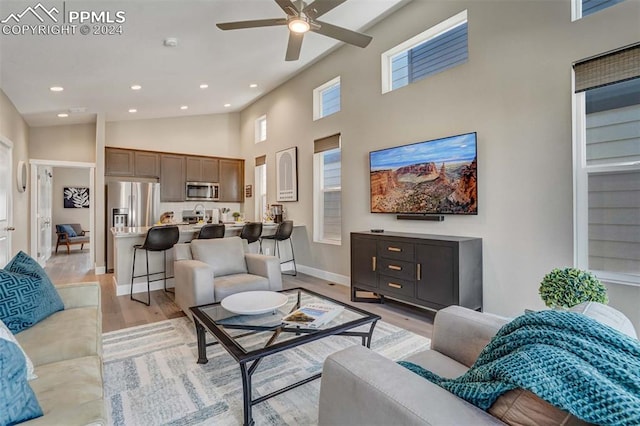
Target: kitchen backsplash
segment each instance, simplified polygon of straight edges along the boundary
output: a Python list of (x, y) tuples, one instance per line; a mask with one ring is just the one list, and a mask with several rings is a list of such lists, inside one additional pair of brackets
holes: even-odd
[(174, 212), (174, 221), (178, 222), (182, 222), (182, 211), (192, 211), (199, 204), (204, 205), (206, 210), (228, 208), (231, 213), (238, 211), (244, 216), (243, 205), (242, 203), (207, 202), (202, 201), (191, 201), (187, 202), (160, 202), (160, 214), (167, 211), (171, 211)]

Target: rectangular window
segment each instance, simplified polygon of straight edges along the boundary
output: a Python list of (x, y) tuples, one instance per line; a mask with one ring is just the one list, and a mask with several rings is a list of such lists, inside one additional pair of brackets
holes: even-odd
[(314, 241), (318, 242), (341, 245), (342, 232), (341, 221), (341, 159), (340, 134), (314, 141)]
[(467, 14), (466, 10), (389, 50), (382, 54), (382, 93), (386, 93), (440, 72), (464, 63), (468, 61), (468, 31)]
[(573, 0), (574, 6), (573, 4), (574, 12), (573, 20), (579, 19), (586, 16), (590, 15), (599, 11), (622, 2), (623, 0)]
[(267, 119), (266, 115), (264, 115), (255, 120), (255, 143), (264, 142), (267, 138)]
[(340, 78), (339, 76), (313, 90), (313, 100), (314, 104), (313, 107), (314, 121), (338, 112), (341, 110), (341, 85)]
[(575, 93), (576, 135), (575, 141), (576, 221), (576, 262), (579, 267), (594, 271), (601, 280), (640, 285), (640, 73), (636, 67), (636, 76), (630, 79), (623, 63), (616, 63), (622, 60), (638, 63), (640, 59), (640, 47), (636, 46), (576, 64), (575, 69)]
[(255, 220), (260, 221), (264, 220), (267, 209), (267, 179), (266, 156), (264, 155), (255, 158)]

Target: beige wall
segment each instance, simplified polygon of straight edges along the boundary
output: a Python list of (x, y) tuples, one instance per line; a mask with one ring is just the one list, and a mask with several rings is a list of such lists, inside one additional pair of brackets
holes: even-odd
[[(314, 139), (340, 132), (342, 136), (343, 242), (341, 247), (309, 243), (310, 250), (295, 248), (300, 264), (347, 276), (350, 272), (349, 232), (374, 228), (431, 234), (483, 237), (485, 310), (514, 316), (527, 308), (543, 308), (537, 289), (542, 276), (554, 267), (573, 264), (571, 62), (640, 40), (637, 18), (640, 13), (640, 1), (625, 2), (572, 24), (569, 1), (453, 1), (439, 2), (414, 1), (368, 31), (375, 38), (365, 50), (347, 46), (333, 53), (241, 112), (241, 144), (247, 162), (245, 182), (253, 183), (253, 157), (267, 154), (269, 202), (275, 202), (275, 152), (298, 145), (299, 202), (285, 204), (292, 218), (307, 225), (307, 239), (312, 242), (312, 160)], [(473, 131), (478, 133), (479, 215), (469, 217), (447, 216), (445, 222), (397, 221), (394, 215), (369, 214), (368, 151)], [(380, 53), (467, 8), (469, 20), (469, 62), (395, 91), (381, 95)], [(339, 75), (341, 76), (342, 111), (317, 122), (312, 121), (312, 89)], [(268, 119), (268, 141), (254, 145), (254, 120), (265, 113)], [(637, 301), (638, 287), (627, 287), (612, 292), (612, 305), (623, 306), (627, 294)], [(637, 306), (624, 306), (625, 312), (640, 325), (640, 313)], [(245, 211), (253, 211), (253, 198), (247, 200)]]
[(29, 155), (28, 139), (29, 137), (29, 129), (27, 125), (12, 103), (0, 88), (0, 134), (11, 141), (13, 144), (13, 155), (12, 192), (13, 205), (12, 212), (13, 220), (12, 224), (16, 229), (11, 238), (12, 251), (11, 256), (21, 250), (29, 254), (29, 215), (24, 213), (29, 211), (30, 200), (29, 197), (30, 192), (28, 188), (25, 192), (18, 192), (15, 172), (19, 161), (24, 161), (28, 163)]
[(83, 162), (87, 162), (91, 163), (95, 162), (96, 130), (96, 124), (77, 124), (71, 125), (36, 127), (31, 128), (29, 142), (29, 153), (31, 159)]
[(169, 118), (123, 121), (106, 123), (106, 146), (113, 147), (131, 148), (167, 152), (186, 153), (211, 156), (236, 157), (240, 156), (239, 137), (239, 114), (235, 113), (225, 114), (205, 115)]
[[(53, 170), (52, 207), (52, 225), (70, 223), (78, 223), (82, 225), (82, 229), (89, 230), (90, 224), (90, 209), (86, 208), (64, 208), (63, 197), (63, 193), (64, 187), (89, 187), (90, 182), (89, 173), (89, 169), (54, 167)], [(52, 226), (53, 237), (53, 241), (56, 242), (55, 226)]]

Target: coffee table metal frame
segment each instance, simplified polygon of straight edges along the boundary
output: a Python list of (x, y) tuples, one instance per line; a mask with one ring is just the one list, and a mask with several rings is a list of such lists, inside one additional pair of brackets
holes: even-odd
[[(207, 363), (206, 347), (220, 343), (227, 351), (240, 365), (243, 389), (243, 422), (245, 426), (255, 425), (252, 415), (252, 407), (269, 399), (321, 377), (321, 372), (260, 397), (253, 399), (252, 390), (252, 376), (260, 364), (261, 360), (267, 356), (333, 335), (361, 337), (363, 346), (370, 347), (373, 331), (380, 316), (303, 288), (299, 287), (280, 291), (288, 293), (297, 292), (297, 301), (291, 312), (300, 307), (301, 292), (337, 304), (364, 316), (329, 328), (321, 329), (311, 329), (282, 324), (271, 326), (235, 325), (224, 324), (220, 325), (204, 312), (204, 308), (221, 304), (219, 302), (212, 304), (191, 307), (197, 335), (198, 351), (198, 358), (197, 363), (203, 364)], [(237, 340), (250, 335), (271, 330), (273, 335), (263, 348), (246, 351)], [(297, 333), (297, 337), (273, 344), (281, 333)], [(247, 330), (247, 332), (236, 336), (231, 337), (221, 328)], [(367, 332), (348, 331), (365, 324), (371, 324)], [(206, 344), (206, 331), (210, 332), (217, 340)]]

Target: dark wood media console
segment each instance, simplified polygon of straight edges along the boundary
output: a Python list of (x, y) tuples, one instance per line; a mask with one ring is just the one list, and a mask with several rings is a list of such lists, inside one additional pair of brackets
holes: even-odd
[[(351, 237), (351, 301), (359, 301), (384, 302), (384, 296), (431, 309), (436, 310), (452, 305), (458, 305), (477, 310), (482, 310), (482, 238), (387, 232), (382, 233), (360, 232), (352, 232)], [(357, 291), (373, 292), (380, 297), (358, 297)]]

